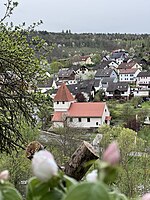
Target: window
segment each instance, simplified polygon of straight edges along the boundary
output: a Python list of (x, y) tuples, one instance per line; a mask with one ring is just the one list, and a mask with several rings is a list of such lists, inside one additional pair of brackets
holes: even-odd
[(57, 104), (59, 104), (59, 102), (57, 100)]
[(70, 118), (70, 122), (73, 122), (73, 118)]
[(98, 122), (96, 122), (97, 127), (98, 126)]
[(62, 103), (65, 104), (64, 100)]
[(90, 118), (87, 118), (87, 122), (90, 122)]
[(78, 118), (78, 121), (81, 122), (81, 118)]
[(107, 109), (105, 109), (105, 112), (107, 112)]

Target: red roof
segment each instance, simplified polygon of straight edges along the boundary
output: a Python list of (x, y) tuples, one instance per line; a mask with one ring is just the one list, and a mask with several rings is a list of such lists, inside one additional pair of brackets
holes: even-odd
[(64, 112), (56, 111), (58, 112), (54, 112), (54, 114), (52, 118), (53, 123), (54, 121), (57, 122), (63, 122), (67, 113), (68, 112)]
[(101, 117), (103, 114), (106, 103), (104, 102), (92, 102), (86, 103), (88, 102), (83, 103), (79, 102), (81, 103), (75, 103), (71, 104), (70, 108), (68, 112), (68, 117)]
[(62, 83), (57, 92), (55, 97), (54, 98), (55, 103), (57, 101), (62, 101), (60, 102), (64, 101), (67, 102), (75, 100), (74, 99), (72, 95), (69, 90), (65, 84), (66, 83)]

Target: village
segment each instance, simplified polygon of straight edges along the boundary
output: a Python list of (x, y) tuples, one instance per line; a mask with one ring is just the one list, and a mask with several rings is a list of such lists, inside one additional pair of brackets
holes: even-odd
[[(126, 102), (134, 98), (141, 98), (141, 102), (149, 101), (150, 95), (150, 71), (143, 70), (142, 66), (145, 61), (133, 58), (130, 58), (129, 54), (123, 49), (118, 49), (105, 56), (99, 64), (95, 65), (92, 61), (92, 56), (80, 56), (79, 59), (72, 63), (71, 68), (60, 68), (57, 74), (55, 74), (47, 79), (41, 84), (37, 84), (37, 90), (46, 95), (50, 95), (54, 102), (54, 112), (51, 119), (53, 124), (53, 128), (59, 127), (63, 127), (67, 125), (74, 127), (91, 128), (97, 128), (105, 123), (109, 125), (112, 117), (106, 102), (114, 99), (120, 102)], [(145, 123), (149, 123), (149, 113), (145, 118)], [(140, 103), (134, 106), (141, 107)]]

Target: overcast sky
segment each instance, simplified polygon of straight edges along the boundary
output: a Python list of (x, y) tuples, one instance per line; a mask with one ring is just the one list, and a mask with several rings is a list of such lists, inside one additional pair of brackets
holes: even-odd
[[(150, 0), (20, 0), (18, 6), (15, 10), (9, 21), (13, 21), (16, 25), (25, 21), (27, 25), (31, 25), (34, 22), (41, 20), (45, 23), (39, 27), (40, 30), (44, 30), (52, 32), (59, 32), (70, 29), (74, 33), (88, 32), (97, 33), (113, 33), (111, 32), (120, 33), (150, 33)], [(3, 5), (6, 0), (0, 0), (0, 7), (2, 8), (0, 14), (1, 18), (4, 12), (4, 7)]]

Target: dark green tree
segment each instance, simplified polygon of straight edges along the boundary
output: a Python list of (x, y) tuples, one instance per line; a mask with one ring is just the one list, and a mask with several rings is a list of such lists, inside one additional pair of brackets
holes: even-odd
[[(29, 30), (27, 31), (20, 27), (10, 27), (1, 22), (0, 27), (0, 142), (1, 140), (0, 151), (2, 152), (4, 151), (9, 152), (14, 149), (18, 147), (22, 147), (24, 143), (24, 139), (20, 131), (21, 124), (22, 120), (26, 120), (27, 123), (31, 125), (35, 125), (34, 113), (34, 109), (38, 106), (39, 101), (36, 94), (34, 93), (34, 89), (38, 80), (43, 80), (45, 72), (43, 70), (40, 64), (41, 58), (36, 56), (38, 51), (43, 47), (44, 41), (36, 37), (28, 40), (28, 36)], [(16, 5), (10, 0), (7, 6), (8, 14), (0, 21), (3, 21), (6, 17), (10, 15), (13, 9), (12, 5)]]

